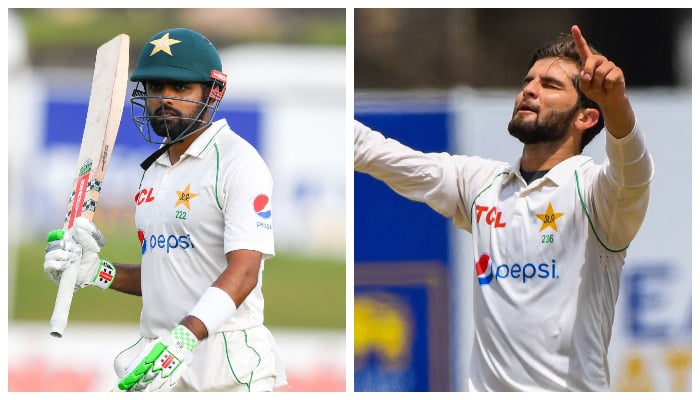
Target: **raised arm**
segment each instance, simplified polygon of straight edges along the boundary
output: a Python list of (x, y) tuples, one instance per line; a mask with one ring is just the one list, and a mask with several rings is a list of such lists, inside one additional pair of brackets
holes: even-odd
[(581, 74), (581, 89), (588, 98), (600, 105), (604, 116), (607, 130), (613, 136), (619, 139), (624, 137), (631, 132), (635, 124), (635, 116), (627, 96), (624, 75), (622, 69), (602, 55), (593, 54), (589, 47), (578, 26), (574, 25), (570, 30), (583, 63)]

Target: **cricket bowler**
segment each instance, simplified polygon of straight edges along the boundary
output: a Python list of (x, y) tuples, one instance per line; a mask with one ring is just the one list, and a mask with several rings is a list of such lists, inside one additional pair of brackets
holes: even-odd
[[(354, 121), (354, 169), (379, 179), (405, 198), (423, 202), (439, 213), (452, 219), (455, 226), (472, 233), (475, 279), (473, 295), (475, 331), (467, 382), (470, 391), (610, 391), (610, 373), (607, 357), (626, 250), (640, 228), (647, 209), (654, 170), (652, 159), (628, 98), (622, 69), (589, 46), (577, 25), (567, 34), (534, 53), (516, 99), (508, 132), (523, 143), (522, 156), (513, 164), (471, 156), (419, 152)], [(601, 165), (581, 153), (583, 149), (604, 127), (607, 158)]]

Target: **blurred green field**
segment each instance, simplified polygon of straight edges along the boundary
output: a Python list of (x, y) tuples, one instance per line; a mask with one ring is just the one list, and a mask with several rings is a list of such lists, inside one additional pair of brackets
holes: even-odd
[[(263, 278), (263, 290), (265, 298), (265, 323), (269, 326), (299, 328), (345, 329), (346, 270), (344, 260), (304, 256), (286, 253), (280, 253), (266, 262)], [(42, 267), (46, 242), (37, 240), (19, 245), (15, 254), (17, 265), (14, 292), (14, 301), (10, 300), (10, 320), (35, 321), (49, 321), (53, 308), (57, 287), (45, 277)], [(68, 321), (138, 323), (141, 307), (141, 298), (110, 290), (103, 292), (90, 286), (75, 293)], [(100, 255), (104, 258), (125, 263), (138, 263), (140, 259), (140, 248), (134, 234), (130, 232), (104, 231), (107, 242)]]

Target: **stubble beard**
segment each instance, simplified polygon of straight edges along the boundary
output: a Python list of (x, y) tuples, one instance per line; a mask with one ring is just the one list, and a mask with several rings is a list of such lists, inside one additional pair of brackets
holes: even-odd
[(561, 140), (567, 135), (570, 126), (578, 111), (578, 107), (574, 105), (571, 109), (561, 112), (553, 111), (543, 117), (538, 111), (535, 121), (527, 121), (520, 117), (516, 111), (508, 125), (508, 130), (511, 136), (516, 138), (526, 145), (531, 144), (554, 142)]
[[(167, 138), (171, 141), (176, 140), (189, 130), (191, 131), (194, 120), (197, 116), (198, 112), (194, 112), (188, 115), (185, 115), (178, 110), (164, 105), (164, 109), (158, 108), (152, 112), (149, 112), (149, 118), (151, 126), (155, 133), (160, 137)], [(167, 111), (170, 113), (169, 118), (161, 118), (160, 113)], [(194, 125), (198, 125), (196, 122)]]

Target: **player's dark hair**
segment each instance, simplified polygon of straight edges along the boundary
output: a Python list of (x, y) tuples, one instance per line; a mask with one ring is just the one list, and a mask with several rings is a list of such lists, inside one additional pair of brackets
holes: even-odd
[[(540, 59), (553, 57), (560, 58), (574, 62), (580, 69), (584, 66), (580, 57), (573, 38), (570, 34), (561, 34), (556, 41), (536, 50), (532, 57), (528, 66), (528, 70)], [(597, 124), (583, 132), (581, 143), (580, 151), (600, 132), (605, 124), (603, 114), (599, 105), (590, 99), (581, 91), (580, 86), (581, 79), (579, 74), (572, 79), (579, 96), (577, 106), (584, 108), (593, 108), (599, 111), (599, 118)], [(590, 49), (593, 54), (601, 54), (590, 45)]]

